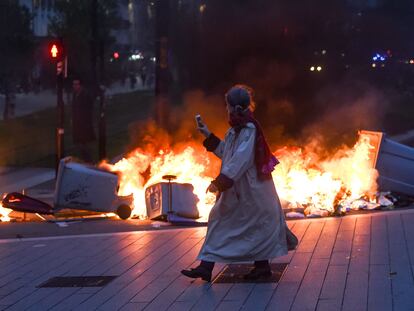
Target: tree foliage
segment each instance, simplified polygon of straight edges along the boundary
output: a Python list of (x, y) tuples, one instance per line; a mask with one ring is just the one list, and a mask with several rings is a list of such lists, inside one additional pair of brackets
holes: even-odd
[[(109, 51), (109, 47), (115, 42), (113, 31), (119, 28), (121, 24), (121, 20), (119, 16), (118, 9), (119, 1), (115, 0), (97, 0), (97, 32), (95, 38), (93, 36), (91, 15), (92, 17), (92, 0), (56, 0), (55, 5), (55, 16), (50, 19), (49, 28), (52, 36), (62, 39), (68, 56), (69, 66), (69, 72), (82, 77), (87, 80), (91, 79), (91, 70), (92, 44), (98, 50), (100, 44), (104, 46), (106, 51)], [(104, 60), (110, 59), (104, 55)]]
[(14, 86), (28, 75), (31, 70), (33, 47), (33, 35), (30, 27), (31, 19), (29, 11), (24, 7), (19, 5), (18, 1), (12, 0), (2, 0), (0, 3), (0, 85), (0, 91), (6, 94), (13, 91)]

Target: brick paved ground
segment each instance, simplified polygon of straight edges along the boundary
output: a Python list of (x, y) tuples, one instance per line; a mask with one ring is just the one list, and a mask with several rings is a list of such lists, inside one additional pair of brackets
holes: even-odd
[[(406, 210), (340, 218), (289, 221), (289, 225), (300, 240), (299, 249), (274, 261), (290, 263), (279, 284), (224, 284), (206, 283), (199, 280), (193, 282), (180, 274), (179, 270), (195, 265), (194, 260), (203, 241), (206, 228), (196, 228), (77, 236), (29, 239), (20, 241), (10, 240), (0, 240), (0, 309), (5, 310), (183, 310), (344, 310), (414, 310), (414, 282), (413, 275), (414, 253), (414, 211)], [(40, 284), (54, 276), (89, 276), (101, 275), (118, 276), (111, 283), (101, 288), (36, 288)], [(217, 265), (214, 272), (218, 273), (224, 265)]]

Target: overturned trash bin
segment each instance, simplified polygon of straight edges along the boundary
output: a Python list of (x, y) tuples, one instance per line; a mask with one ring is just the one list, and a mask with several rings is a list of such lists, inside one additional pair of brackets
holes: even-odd
[(145, 197), (147, 213), (148, 218), (153, 219), (162, 219), (171, 221), (172, 218), (177, 219), (177, 217), (188, 219), (195, 219), (199, 218), (199, 213), (197, 207), (198, 199), (193, 192), (194, 186), (188, 183), (178, 183), (169, 181), (171, 182), (162, 182), (149, 186), (145, 191)]
[(91, 166), (74, 162), (69, 157), (61, 160), (59, 166), (54, 197), (54, 209), (61, 209), (66, 208), (92, 211), (97, 212), (114, 212), (122, 219), (128, 219), (131, 215), (133, 198), (132, 194), (128, 196), (118, 196), (119, 183), (119, 179), (117, 174)]
[(54, 214), (58, 212), (62, 209), (72, 209), (83, 210), (106, 213), (115, 213), (122, 219), (128, 219), (131, 215), (132, 209), (133, 195), (125, 196), (118, 196), (119, 181), (116, 174), (88, 165), (75, 162), (69, 157), (60, 160), (54, 196), (54, 204), (52, 206), (47, 203), (17, 192), (13, 192), (6, 195), (2, 201), (3, 206), (15, 211), (42, 214)]
[(414, 148), (404, 145), (390, 139), (383, 132), (364, 131), (360, 131), (360, 134), (369, 136), (370, 144), (374, 147), (371, 152), (370, 159), (373, 168), (374, 168), (378, 171), (379, 175), (377, 182), (381, 191), (391, 191), (408, 195), (414, 196)]

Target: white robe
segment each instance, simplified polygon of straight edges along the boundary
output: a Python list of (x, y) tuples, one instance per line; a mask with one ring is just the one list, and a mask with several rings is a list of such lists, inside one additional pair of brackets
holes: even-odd
[(221, 173), (232, 179), (234, 183), (232, 187), (223, 192), (211, 211), (209, 216), (207, 234), (202, 248), (198, 256), (199, 260), (228, 263), (233, 262), (266, 260), (287, 254), (286, 235), (286, 225), (284, 216), (272, 178), (263, 182), (258, 179), (254, 158), (256, 129), (253, 123), (249, 123), (240, 132), (238, 136), (232, 127), (226, 134), (224, 141), (220, 142), (214, 152), (222, 160)]

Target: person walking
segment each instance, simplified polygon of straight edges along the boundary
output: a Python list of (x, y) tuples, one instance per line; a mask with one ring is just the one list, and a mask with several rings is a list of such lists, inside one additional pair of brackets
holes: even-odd
[(93, 109), (94, 101), (93, 99), (84, 87), (80, 78), (75, 78), (73, 81), (72, 118), (72, 136), (75, 147), (75, 151), (82, 160), (86, 162), (92, 162), (92, 154), (91, 150), (92, 148), (91, 143), (96, 140), (93, 124)]
[(210, 282), (215, 261), (224, 263), (254, 261), (254, 267), (244, 278), (250, 280), (271, 277), (272, 273), (269, 260), (275, 257), (286, 255), (288, 250), (296, 247), (298, 240), (287, 227), (279, 199), (272, 178), (271, 173), (279, 162), (271, 152), (265, 138), (260, 124), (253, 116), (254, 104), (252, 96), (252, 89), (244, 85), (236, 85), (229, 90), (225, 96), (226, 105), (231, 128), (227, 132), (223, 141), (214, 135), (202, 121), (198, 122), (198, 129), (206, 138), (203, 143), (207, 150), (212, 152), (222, 160), (221, 170), (219, 176), (213, 180), (207, 190), (214, 193), (218, 193), (216, 202), (209, 215), (207, 232), (205, 240), (197, 259), (201, 261), (198, 267), (188, 270), (181, 270), (182, 275), (192, 278), (200, 278), (206, 281)]
[(130, 86), (131, 89), (135, 89), (135, 86), (137, 82), (137, 80), (136, 76), (134, 72), (130, 72), (129, 74)]
[(146, 85), (147, 70), (146, 66), (143, 66), (141, 69), (140, 74), (142, 85), (142, 87), (145, 87)]

